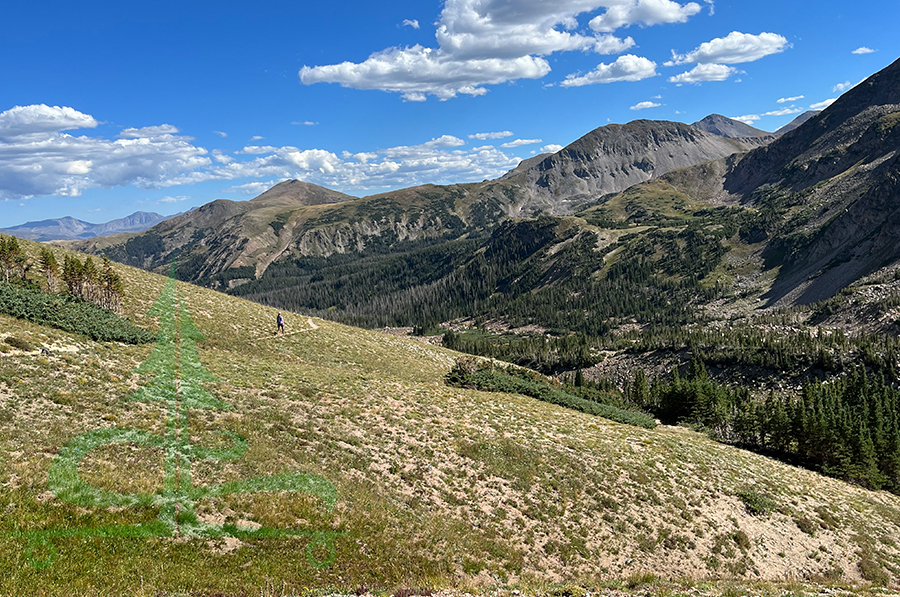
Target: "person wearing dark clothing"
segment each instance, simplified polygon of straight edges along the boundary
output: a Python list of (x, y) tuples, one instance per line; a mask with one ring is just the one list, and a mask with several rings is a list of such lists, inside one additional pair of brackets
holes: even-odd
[(279, 331), (280, 331), (283, 336), (284, 334), (284, 319), (280, 311), (277, 315), (277, 327), (276, 336)]

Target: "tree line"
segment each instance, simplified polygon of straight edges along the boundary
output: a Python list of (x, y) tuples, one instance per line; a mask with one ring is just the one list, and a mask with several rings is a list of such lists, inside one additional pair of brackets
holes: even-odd
[(73, 255), (66, 255), (61, 267), (53, 251), (46, 247), (42, 247), (36, 263), (32, 262), (20, 245), (16, 237), (0, 235), (0, 265), (6, 283), (16, 282), (29, 283), (29, 271), (36, 269), (43, 290), (49, 293), (61, 292), (112, 311), (119, 311), (125, 296), (124, 286), (120, 276), (113, 270), (111, 261), (105, 255), (98, 265), (90, 255), (83, 261)]
[(637, 371), (626, 393), (629, 401), (655, 415), (666, 423), (694, 424), (705, 428), (713, 438), (759, 452), (774, 455), (817, 471), (874, 489), (885, 489), (900, 494), (900, 391), (885, 380), (884, 374), (872, 375), (862, 366), (855, 366), (842, 375), (831, 377), (825, 381), (813, 380), (806, 383), (799, 395), (770, 395), (764, 400), (754, 399), (746, 388), (732, 388), (715, 382), (709, 378), (703, 360), (695, 355), (684, 378), (674, 368), (671, 378), (649, 383), (643, 371)]

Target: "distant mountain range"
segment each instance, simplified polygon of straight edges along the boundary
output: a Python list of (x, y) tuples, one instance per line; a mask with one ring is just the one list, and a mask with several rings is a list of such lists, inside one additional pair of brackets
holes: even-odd
[[(702, 291), (704, 280), (726, 280), (766, 304), (805, 304), (829, 298), (847, 285), (900, 260), (900, 194), (897, 150), (900, 138), (900, 60), (848, 92), (823, 112), (802, 114), (787, 133), (773, 135), (716, 114), (694, 124), (643, 120), (597, 128), (554, 154), (533, 157), (497, 180), (444, 186), (425, 185), (358, 199), (301, 181), (284, 181), (250, 202), (218, 200), (142, 232), (75, 242), (72, 247), (163, 273), (176, 254), (180, 278), (236, 292), (270, 304), (353, 316), (358, 324), (415, 322), (399, 307), (415, 292), (445, 306), (453, 303), (453, 293), (476, 277), (485, 288), (458, 300), (459, 310), (435, 307), (433, 317), (477, 315), (479, 309), (507, 293), (527, 292), (533, 298), (572, 285), (571, 275), (593, 285), (625, 267), (632, 282), (651, 274), (659, 286), (644, 284), (628, 292), (666, 292), (671, 285)], [(582, 271), (563, 260), (561, 246), (577, 237), (590, 267)], [(399, 260), (377, 280), (364, 277), (377, 255)], [(520, 271), (520, 276), (502, 283), (471, 264), (489, 256), (489, 272)], [(356, 276), (382, 299), (377, 316), (369, 311), (374, 303), (347, 280)], [(427, 254), (426, 275), (410, 274), (421, 250)], [(559, 226), (534, 226), (534, 216), (552, 216)]]
[(116, 219), (105, 223), (95, 224), (70, 217), (29, 222), (24, 224), (5, 229), (0, 229), (0, 233), (37, 241), (64, 240), (76, 240), (127, 232), (140, 232), (148, 229), (172, 216), (163, 216), (156, 213), (139, 211), (123, 218)]

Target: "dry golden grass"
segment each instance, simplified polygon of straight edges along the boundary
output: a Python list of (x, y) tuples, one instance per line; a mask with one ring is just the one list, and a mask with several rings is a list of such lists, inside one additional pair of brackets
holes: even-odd
[[(863, 583), (862, 575), (884, 581), (900, 577), (900, 497), (869, 491), (726, 446), (682, 428), (637, 429), (518, 396), (454, 389), (441, 383), (455, 354), (413, 341), (287, 313), (288, 335), (274, 337), (275, 310), (179, 282), (187, 310), (206, 338), (198, 344), (200, 361), (216, 379), (203, 386), (231, 410), (190, 410), (187, 430), (191, 444), (223, 448), (227, 431), (247, 439), (248, 451), (235, 460), (196, 460), (190, 470), (195, 487), (265, 476), (302, 472), (327, 479), (338, 491), (333, 511), (309, 493), (264, 491), (203, 497), (194, 504), (200, 523), (250, 530), (259, 527), (337, 532), (333, 564), (320, 569), (309, 564), (307, 547), (319, 561), (328, 557), (327, 548), (309, 536), (256, 538), (236, 532), (230, 537), (53, 535), (56, 560), (43, 570), (28, 563), (28, 533), (155, 523), (161, 515), (159, 506), (91, 508), (62, 501), (49, 490), (47, 473), (63, 446), (77, 436), (103, 427), (164, 435), (171, 417), (163, 405), (124, 400), (153, 376), (135, 372), (154, 347), (96, 343), (79, 336), (0, 316), (0, 335), (11, 334), (53, 351), (50, 356), (13, 350), (0, 354), (0, 557), (0, 595), (301, 594), (308, 589), (350, 591), (362, 585), (381, 590), (417, 586), (549, 591), (566, 583), (641, 591), (648, 577), (670, 595), (691, 592), (658, 579), (689, 579), (692, 592), (703, 579), (775, 580), (832, 579)], [(165, 454), (152, 447), (121, 443), (94, 449), (80, 467), (82, 478), (95, 486), (122, 493), (159, 491)], [(117, 265), (127, 287), (129, 315), (154, 329), (158, 320), (144, 316), (165, 287), (165, 278)], [(767, 494), (777, 505), (768, 515), (751, 515), (738, 495), (744, 490)], [(40, 543), (29, 556), (35, 561), (51, 547)]]

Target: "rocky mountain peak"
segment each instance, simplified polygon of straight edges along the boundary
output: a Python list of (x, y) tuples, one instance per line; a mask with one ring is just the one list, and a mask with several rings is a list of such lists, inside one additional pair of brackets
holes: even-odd
[(739, 121), (717, 114), (712, 114), (699, 121), (690, 125), (713, 134), (729, 138), (760, 137), (765, 137), (772, 134)]

